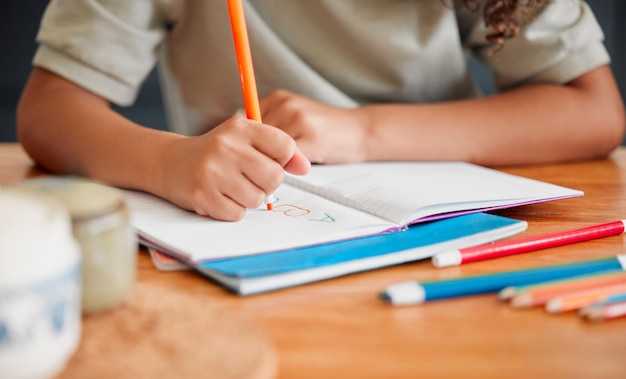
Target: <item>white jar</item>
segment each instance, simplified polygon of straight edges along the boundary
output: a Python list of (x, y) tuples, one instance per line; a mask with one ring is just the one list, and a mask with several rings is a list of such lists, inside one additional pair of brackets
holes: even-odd
[(59, 373), (76, 349), (80, 338), (81, 312), (81, 259), (79, 247), (72, 234), (71, 221), (68, 211), (58, 200), (50, 197), (12, 189), (0, 190), (0, 379), (21, 379), (50, 378)]
[(138, 245), (136, 234), (131, 227), (128, 210), (118, 189), (83, 178), (55, 176), (31, 179), (22, 182), (18, 187), (53, 196), (61, 202), (69, 212), (72, 222), (74, 236), (79, 244), (82, 255), (82, 313), (95, 312), (115, 307), (127, 299), (134, 285), (136, 270)]

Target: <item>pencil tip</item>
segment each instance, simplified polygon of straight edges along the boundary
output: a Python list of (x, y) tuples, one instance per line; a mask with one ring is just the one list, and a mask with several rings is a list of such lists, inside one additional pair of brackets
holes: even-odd
[(515, 290), (516, 291), (514, 287), (507, 287), (503, 289), (498, 293), (498, 299), (501, 300), (508, 300), (512, 298), (515, 294)]
[(546, 303), (545, 308), (548, 313), (562, 313), (563, 309), (562, 299), (558, 298), (553, 298)]
[(516, 295), (511, 298), (510, 305), (515, 308), (529, 308), (533, 306), (533, 300), (532, 296), (528, 293), (523, 293)]
[(461, 254), (459, 250), (450, 251), (441, 253), (434, 255), (431, 259), (433, 265), (439, 268), (453, 266), (459, 266), (462, 262), (462, 258)]
[(394, 284), (390, 286), (383, 292), (390, 303), (397, 305), (402, 305), (419, 304), (424, 302), (426, 298), (426, 294), (424, 288), (418, 283), (414, 281), (404, 282)]

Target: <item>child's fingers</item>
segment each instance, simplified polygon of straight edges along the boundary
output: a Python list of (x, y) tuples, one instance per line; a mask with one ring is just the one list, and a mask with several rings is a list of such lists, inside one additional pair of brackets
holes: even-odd
[(296, 149), (295, 153), (289, 161), (285, 164), (284, 168), (287, 172), (298, 175), (306, 175), (309, 171), (311, 167), (311, 163), (299, 149)]

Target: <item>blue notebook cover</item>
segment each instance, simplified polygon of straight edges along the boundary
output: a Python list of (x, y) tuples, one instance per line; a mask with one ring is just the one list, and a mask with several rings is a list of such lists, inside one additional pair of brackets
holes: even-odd
[(263, 292), (366, 270), (427, 258), (444, 251), (468, 247), (490, 242), (522, 232), (527, 228), (527, 222), (487, 213), (473, 213), (446, 219), (416, 224), (402, 231), (277, 252), (247, 256), (236, 258), (196, 263), (188, 262), (194, 269), (241, 295)]

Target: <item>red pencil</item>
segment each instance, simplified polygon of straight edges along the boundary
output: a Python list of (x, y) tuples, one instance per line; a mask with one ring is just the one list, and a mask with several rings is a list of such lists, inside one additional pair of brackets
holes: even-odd
[(626, 226), (626, 220), (619, 220), (612, 222), (581, 228), (535, 236), (501, 241), (465, 249), (455, 250), (438, 254), (432, 257), (432, 262), (435, 267), (447, 267), (517, 254), (586, 241), (619, 234), (624, 233)]

